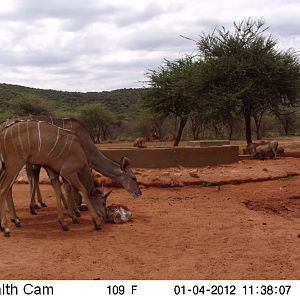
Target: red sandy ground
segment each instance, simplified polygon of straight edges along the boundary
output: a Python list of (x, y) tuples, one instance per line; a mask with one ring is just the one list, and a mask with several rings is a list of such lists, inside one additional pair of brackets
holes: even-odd
[(255, 161), (243, 161), (236, 164), (195, 169), (176, 168), (161, 170), (135, 170), (142, 187), (143, 196), (134, 200), (125, 190), (114, 187), (109, 202), (128, 205), (133, 214), (133, 220), (124, 224), (103, 224), (101, 231), (94, 231), (88, 212), (83, 212), (80, 224), (74, 225), (67, 219), (70, 226), (70, 232), (62, 232), (57, 222), (55, 199), (51, 186), (47, 184), (41, 185), (42, 192), (48, 207), (39, 210), (37, 216), (30, 215), (28, 208), (28, 184), (14, 184), (14, 197), (18, 214), (22, 222), (22, 228), (16, 228), (12, 225), (12, 236), (8, 238), (1, 237), (0, 250), (2, 254), (0, 264), (0, 279), (245, 279), (300, 279), (300, 175), (300, 158), (286, 158), (277, 160)]

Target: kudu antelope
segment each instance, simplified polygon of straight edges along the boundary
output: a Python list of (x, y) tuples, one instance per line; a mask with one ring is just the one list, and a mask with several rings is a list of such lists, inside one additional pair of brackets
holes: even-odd
[[(101, 217), (106, 221), (106, 197), (94, 185), (86, 155), (76, 135), (72, 132), (42, 121), (25, 121), (11, 124), (0, 132), (0, 157), (2, 167), (0, 173), (0, 204), (1, 226), (5, 236), (9, 236), (10, 232), (7, 221), (5, 206), (6, 202), (11, 206), (13, 202), (9, 200), (10, 191), (16, 177), (23, 166), (27, 163), (47, 166), (55, 172), (60, 174), (66, 181), (77, 189), (82, 195), (84, 200), (88, 207), (96, 229), (100, 229)], [(61, 193), (60, 186), (55, 185), (55, 190), (57, 195), (58, 219), (63, 228), (67, 226), (63, 217), (60, 196)], [(8, 208), (12, 211), (12, 207)]]
[[(135, 197), (141, 196), (141, 192), (135, 176), (129, 166), (129, 161), (127, 158), (123, 157), (119, 163), (115, 162), (104, 155), (94, 144), (86, 128), (78, 120), (71, 118), (58, 119), (45, 116), (29, 116), (25, 117), (19, 117), (6, 121), (6, 125), (11, 122), (18, 121), (35, 120), (44, 121), (65, 129), (69, 129), (75, 131), (86, 155), (90, 167), (105, 176), (109, 177), (121, 185), (130, 193)], [(34, 211), (34, 199), (31, 198), (31, 211)], [(38, 187), (33, 186), (31, 189), (31, 194), (34, 189), (40, 191)], [(29, 180), (29, 182), (36, 184), (39, 180)]]

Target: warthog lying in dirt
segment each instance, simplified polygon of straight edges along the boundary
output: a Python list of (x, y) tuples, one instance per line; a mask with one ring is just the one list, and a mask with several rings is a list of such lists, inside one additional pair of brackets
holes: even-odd
[(132, 216), (132, 214), (128, 207), (127, 207), (123, 205), (113, 204), (109, 206), (107, 206), (107, 221), (108, 223), (112, 223), (119, 224), (124, 223), (130, 220)]
[(277, 158), (278, 142), (276, 141), (272, 141), (268, 143), (267, 144), (256, 147), (255, 153), (254, 153), (253, 157), (259, 159), (273, 158), (275, 159)]

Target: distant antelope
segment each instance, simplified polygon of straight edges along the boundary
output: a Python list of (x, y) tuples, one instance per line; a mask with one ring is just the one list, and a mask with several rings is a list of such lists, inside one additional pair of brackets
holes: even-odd
[[(42, 121), (28, 121), (13, 123), (0, 132), (0, 156), (2, 167), (0, 171), (0, 204), (1, 226), (5, 236), (10, 236), (7, 220), (5, 207), (6, 201), (10, 207), (12, 204), (10, 191), (16, 177), (23, 166), (27, 163), (47, 166), (55, 172), (60, 174), (66, 181), (77, 189), (82, 195), (84, 200), (87, 205), (96, 229), (100, 228), (101, 221), (100, 216), (106, 221), (106, 198), (94, 185), (86, 155), (76, 135), (72, 132)], [(67, 226), (63, 217), (61, 201), (57, 200), (58, 214), (59, 222), (64, 230)], [(58, 199), (60, 198), (61, 191), (59, 185), (54, 185)]]

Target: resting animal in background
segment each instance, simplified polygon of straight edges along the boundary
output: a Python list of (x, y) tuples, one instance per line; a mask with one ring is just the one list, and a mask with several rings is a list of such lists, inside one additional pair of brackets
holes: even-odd
[(128, 207), (121, 205), (111, 204), (113, 205), (107, 206), (107, 221), (108, 223), (112, 223), (119, 224), (124, 223), (128, 221), (132, 218), (132, 214)]
[(154, 141), (155, 140), (160, 141), (161, 139), (159, 134), (155, 132), (151, 135), (151, 140)]
[(146, 148), (144, 138), (142, 137), (140, 137), (136, 139), (133, 144), (134, 147), (142, 148)]
[(272, 141), (267, 144), (256, 147), (255, 153), (253, 156), (254, 158), (261, 159), (272, 158), (276, 159), (277, 157), (278, 142), (276, 141)]
[(259, 146), (264, 145), (269, 143), (267, 142), (263, 140), (263, 141), (258, 142), (254, 143), (248, 143), (246, 147), (243, 150), (243, 155), (254, 155), (256, 152), (256, 148)]

